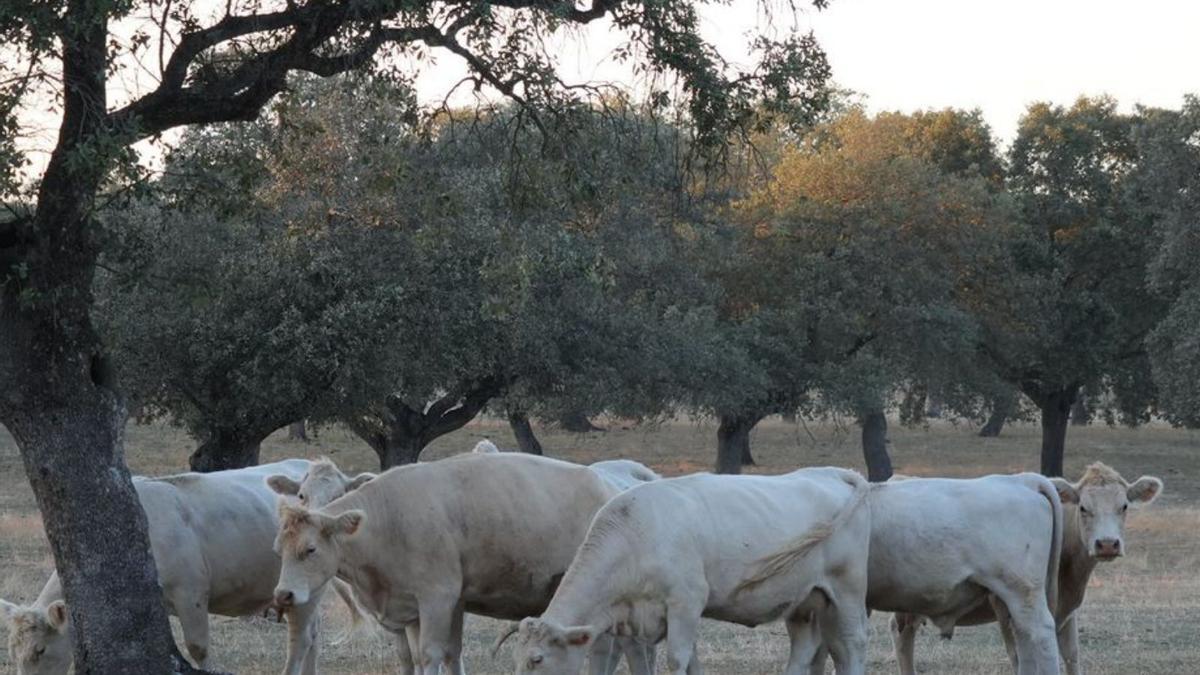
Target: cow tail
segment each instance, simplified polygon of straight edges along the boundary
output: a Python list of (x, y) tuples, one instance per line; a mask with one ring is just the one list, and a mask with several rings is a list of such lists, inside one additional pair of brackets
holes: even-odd
[(842, 478), (855, 489), (852, 496), (838, 514), (828, 522), (819, 524), (790, 542), (779, 550), (758, 560), (758, 571), (735, 588), (735, 593), (749, 589), (785, 572), (802, 559), (815, 548), (826, 540), (851, 517), (864, 502), (870, 490), (870, 484), (860, 475), (851, 471), (845, 471)]
[(340, 644), (348, 639), (364, 626), (365, 615), (353, 595), (353, 591), (347, 582), (334, 577), (332, 584), (338, 596), (346, 605), (349, 610), (351, 623), (344, 633), (334, 640), (334, 644)]
[(1059, 570), (1061, 559), (1062, 542), (1064, 530), (1063, 522), (1064, 518), (1060, 495), (1054, 485), (1048, 479), (1039, 476), (1037, 487), (1039, 492), (1051, 504), (1052, 520), (1052, 545), (1048, 564), (1046, 586), (1046, 595), (1049, 608), (1057, 623), (1057, 610)]

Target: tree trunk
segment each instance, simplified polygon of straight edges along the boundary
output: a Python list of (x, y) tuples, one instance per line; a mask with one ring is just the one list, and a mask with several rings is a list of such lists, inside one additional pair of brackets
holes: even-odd
[(1090, 415), (1085, 401), (1085, 397), (1081, 391), (1076, 397), (1076, 399), (1071, 408), (1070, 421), (1072, 426), (1086, 426), (1090, 421)]
[(189, 458), (189, 466), (192, 471), (209, 472), (250, 467), (259, 464), (261, 442), (268, 436), (270, 432), (249, 435), (243, 432), (226, 429), (218, 429), (209, 433), (208, 437), (199, 445)]
[(1040, 397), (1038, 402), (1041, 413), (1042, 443), (1041, 448), (1041, 472), (1047, 477), (1062, 477), (1063, 473), (1065, 442), (1071, 410), (1077, 395), (1078, 387), (1071, 387), (1066, 389), (1051, 392)]
[(521, 412), (509, 412), (508, 420), (521, 452), (536, 455), (544, 455), (543, 447), (535, 435), (527, 415)]
[(297, 441), (308, 443), (309, 439), (307, 433), (305, 419), (291, 423), (288, 427), (288, 440)]
[(605, 431), (605, 429), (594, 425), (582, 412), (576, 411), (565, 413), (560, 419), (560, 426), (565, 430), (574, 433), (586, 433), (596, 431)]
[(748, 456), (753, 461), (750, 455), (750, 434), (762, 416), (749, 416), (729, 415), (721, 414), (719, 418), (719, 424), (717, 432), (718, 442), (716, 472), (723, 474), (740, 474)]
[(427, 444), (418, 437), (404, 436), (393, 436), (381, 447), (375, 448), (380, 460), (380, 469), (385, 470), (398, 466), (417, 463), (421, 453)]
[(892, 464), (887, 447), (887, 422), (886, 415), (881, 411), (873, 411), (860, 416), (862, 450), (868, 473), (868, 480), (874, 482), (882, 482), (888, 480), (893, 474)]
[(982, 437), (998, 437), (1004, 425), (1013, 412), (1016, 403), (1014, 395), (1003, 395), (995, 397), (992, 401), (991, 413), (978, 434)]

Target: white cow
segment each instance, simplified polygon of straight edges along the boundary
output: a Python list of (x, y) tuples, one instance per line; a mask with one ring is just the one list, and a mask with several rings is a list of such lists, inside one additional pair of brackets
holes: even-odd
[[(1058, 673), (1058, 653), (1050, 608), (1054, 603), (1063, 529), (1063, 512), (1058, 492), (1049, 480), (1037, 474), (990, 476), (969, 480), (916, 478), (872, 485), (868, 607), (873, 610), (908, 613), (928, 617), (948, 638), (959, 621), (991, 603), (1011, 616), (1016, 649), (1021, 653), (1021, 675)], [(824, 654), (818, 654), (810, 672), (823, 673)], [(911, 673), (912, 662), (900, 661), (901, 672)]]
[(784, 619), (793, 643), (787, 674), (806, 671), (821, 641), (829, 645), (840, 673), (865, 673), (867, 564), (871, 512), (859, 506), (867, 499), (868, 483), (857, 473), (842, 469), (816, 467), (778, 476), (721, 476), (705, 474), (651, 482), (620, 494), (600, 510), (553, 600), (540, 618), (526, 618), (517, 625), (516, 673), (579, 674), (586, 647), (605, 630), (667, 640), (669, 670), (675, 675), (700, 672), (694, 648), (701, 616), (752, 626)]
[[(284, 475), (269, 476), (266, 483), (276, 492), (282, 495), (296, 497), (301, 505), (311, 508), (320, 508), (376, 477), (375, 473), (361, 473), (352, 478), (343, 473), (331, 459), (324, 457), (312, 464), (302, 480), (296, 481)], [(596, 640), (591, 669), (592, 675), (612, 675), (619, 665), (620, 657), (624, 654), (634, 675), (648, 674), (652, 672), (656, 651), (653, 644), (646, 644), (632, 636), (620, 637), (606, 635)], [(595, 463), (589, 467), (617, 492), (645, 482), (660, 479), (659, 475), (644, 465), (633, 460), (608, 460)], [(406, 636), (398, 641), (398, 655), (403, 663), (413, 663), (412, 654), (419, 651), (419, 624), (415, 622), (405, 627)], [(493, 454), (501, 451), (485, 438), (476, 445), (471, 452), (478, 454)], [(343, 598), (352, 609), (352, 620), (357, 624), (361, 616), (352, 598), (343, 594)], [(341, 595), (348, 586), (335, 578), (335, 587)]]
[[(306, 602), (310, 594), (335, 576), (349, 582), (361, 607), (387, 629), (398, 633), (420, 623), (418, 661), (423, 674), (434, 675), (443, 664), (452, 672), (461, 672), (461, 636), (463, 611), (512, 620), (543, 610), (583, 538), (592, 517), (616, 492), (589, 468), (548, 458), (512, 453), (459, 455), (440, 461), (394, 468), (318, 510), (283, 503), (277, 546), (283, 560), (275, 601), (282, 606)], [(403, 673), (411, 673), (410, 664), (401, 663)]]
[[(202, 474), (188, 473), (158, 478), (134, 477), (134, 485), (148, 520), (150, 542), (168, 610), (179, 618), (187, 651), (201, 668), (209, 664), (209, 613), (238, 617), (261, 613), (270, 605), (280, 564), (271, 547), (277, 526), (276, 497), (263, 483), (267, 475), (280, 474), (299, 479), (310, 466), (306, 460), (289, 460), (250, 468)], [(32, 606), (22, 607), (0, 601), (8, 621), (10, 654), (22, 675), (66, 673), (72, 661), (71, 628), (57, 572), (53, 574)], [(316, 672), (317, 649), (307, 649), (318, 626), (305, 618), (289, 624), (289, 662), (295, 660), (309, 675)], [(314, 613), (320, 597), (314, 593), (311, 603), (298, 611)]]
[[(1125, 517), (1130, 504), (1150, 503), (1162, 492), (1162, 480), (1146, 475), (1130, 484), (1111, 468), (1101, 463), (1094, 463), (1087, 468), (1082, 478), (1075, 485), (1060, 478), (1052, 479), (1063, 503), (1064, 521), (1061, 560), (1057, 573), (1058, 594), (1054, 614), (1059, 650), (1069, 675), (1080, 675), (1082, 671), (1079, 650), (1077, 611), (1082, 603), (1089, 578), (1098, 563), (1113, 560), (1125, 554), (1124, 531)], [(897, 614), (893, 621), (893, 634), (901, 675), (914, 675), (914, 642), (921, 618), (911, 614)], [(959, 620), (957, 625), (971, 625), (996, 621), (996, 613), (989, 603)], [(1006, 617), (1000, 624), (1014, 668), (1019, 670), (1020, 662), (1012, 627)]]

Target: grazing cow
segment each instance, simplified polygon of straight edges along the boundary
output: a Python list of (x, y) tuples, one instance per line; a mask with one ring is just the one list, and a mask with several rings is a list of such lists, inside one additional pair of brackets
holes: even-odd
[[(1163, 484), (1159, 478), (1144, 476), (1130, 484), (1111, 468), (1101, 463), (1094, 463), (1087, 468), (1082, 478), (1074, 485), (1060, 478), (1052, 479), (1063, 503), (1064, 519), (1061, 559), (1057, 575), (1058, 594), (1054, 614), (1059, 650), (1068, 675), (1079, 675), (1083, 672), (1080, 659), (1077, 615), (1091, 574), (1099, 562), (1110, 561), (1125, 554), (1124, 531), (1125, 517), (1130, 504), (1150, 503), (1161, 493)], [(921, 618), (911, 614), (897, 614), (893, 620), (893, 633), (901, 675), (914, 675), (914, 642)], [(959, 625), (971, 625), (996, 621), (997, 613), (989, 603), (959, 620)], [(1020, 670), (1019, 653), (1016, 649), (1011, 623), (1007, 617), (999, 623), (1015, 670)]]
[[(1015, 634), (1015, 647), (1021, 654), (1021, 675), (1058, 673), (1058, 653), (1050, 607), (1054, 605), (1063, 528), (1063, 512), (1058, 492), (1049, 480), (1035, 473), (1006, 476), (988, 476), (972, 480), (914, 478), (872, 485), (870, 500), (871, 526), (867, 605), (872, 610), (907, 613), (929, 617), (946, 638), (952, 635), (955, 625), (990, 602), (1009, 615)], [(823, 673), (824, 653), (818, 653), (810, 672)], [(912, 673), (912, 661), (900, 661), (901, 672)]]
[[(264, 484), (264, 478), (275, 473), (299, 479), (310, 466), (306, 460), (290, 460), (267, 465), (205, 474), (188, 473), (158, 478), (135, 477), (134, 485), (147, 517), (150, 542), (168, 610), (180, 619), (187, 651), (201, 669), (209, 664), (209, 613), (232, 616), (261, 614), (271, 603), (280, 563), (271, 546), (277, 528), (276, 497)], [(65, 674), (71, 662), (70, 625), (57, 572), (49, 580), (33, 605), (24, 607), (1, 603), (9, 624), (10, 653), (22, 674)], [(317, 651), (307, 647), (317, 626), (305, 618), (289, 625), (289, 660), (297, 660), (296, 672), (316, 673)], [(321, 595), (316, 592), (305, 611), (314, 611)]]
[(540, 618), (526, 618), (508, 632), (517, 632), (516, 673), (579, 674), (586, 647), (603, 631), (667, 640), (669, 670), (676, 675), (700, 672), (694, 649), (701, 616), (752, 626), (779, 620), (786, 620), (793, 645), (787, 673), (807, 668), (821, 642), (828, 644), (840, 673), (865, 673), (867, 564), (871, 511), (862, 507), (870, 487), (858, 473), (839, 468), (805, 469), (780, 476), (720, 476), (704, 474), (651, 482), (620, 494), (600, 510), (553, 600)]
[[(308, 601), (309, 594), (335, 576), (350, 583), (360, 606), (393, 633), (420, 623), (418, 661), (423, 675), (434, 675), (443, 663), (453, 672), (461, 672), (461, 635), (463, 611), (501, 618), (518, 619), (544, 609), (596, 512), (616, 491), (586, 467), (551, 459), (514, 453), (487, 455), (466, 454), (436, 462), (394, 468), (317, 510), (282, 503), (277, 548), (283, 560), (275, 601), (283, 607)], [(402, 662), (402, 672), (413, 672)]]

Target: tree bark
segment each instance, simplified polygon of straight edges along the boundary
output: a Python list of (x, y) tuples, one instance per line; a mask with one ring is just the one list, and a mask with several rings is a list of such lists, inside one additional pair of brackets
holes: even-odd
[(750, 455), (750, 433), (762, 417), (755, 415), (742, 415), (722, 414), (718, 416), (719, 424), (717, 432), (718, 442), (716, 472), (722, 474), (740, 474), (747, 458), (750, 457), (752, 465), (753, 461)]
[(1044, 394), (1037, 399), (1041, 414), (1042, 441), (1041, 450), (1041, 472), (1048, 477), (1063, 477), (1063, 469), (1065, 449), (1065, 442), (1071, 410), (1077, 395), (1078, 387), (1069, 387), (1064, 389), (1052, 391)]
[(565, 430), (574, 433), (585, 433), (597, 431), (603, 432), (605, 429), (597, 426), (592, 423), (584, 413), (577, 411), (573, 411), (565, 414), (560, 418), (560, 426)]
[(62, 61), (62, 118), (57, 144), (40, 182), (35, 215), (31, 221), (0, 223), (0, 420), (14, 436), (43, 520), (73, 625), (75, 673), (171, 673), (173, 642), (150, 548), (145, 517), (124, 460), (123, 439), (127, 414), (91, 319), (93, 277), (99, 250), (99, 229), (91, 220), (95, 194), (108, 169), (109, 132), (105, 127), (108, 20), (109, 6), (87, 0), (70, 0), (59, 20)]
[(288, 427), (288, 440), (298, 441), (308, 443), (309, 439), (307, 434), (306, 421), (304, 420), (300, 420), (290, 424)]
[(521, 412), (509, 412), (508, 420), (521, 452), (536, 455), (544, 455), (543, 448), (533, 430), (528, 416)]
[(868, 473), (868, 480), (874, 482), (882, 482), (888, 480), (893, 474), (892, 462), (887, 447), (887, 419), (883, 411), (876, 410), (863, 414), (860, 418), (862, 450)]
[(227, 429), (217, 429), (212, 432), (201, 443), (189, 458), (190, 470), (204, 473), (255, 466), (259, 464), (261, 443), (271, 432), (248, 435), (244, 433)]
[(978, 434), (982, 437), (998, 437), (1007, 421), (1013, 414), (1016, 404), (1016, 392), (1010, 394), (1004, 394), (994, 397), (991, 402), (991, 413)]

